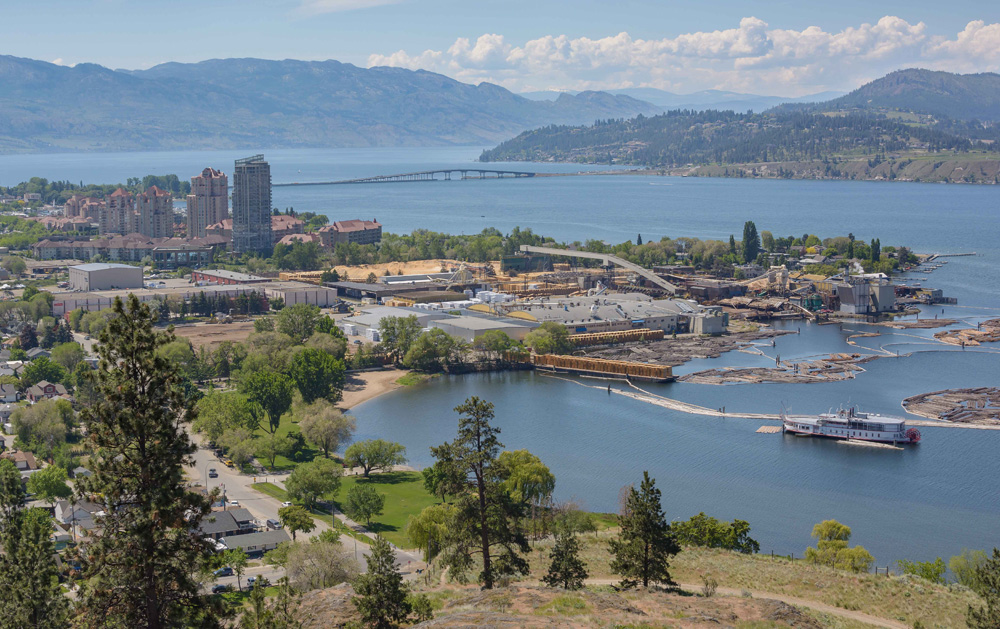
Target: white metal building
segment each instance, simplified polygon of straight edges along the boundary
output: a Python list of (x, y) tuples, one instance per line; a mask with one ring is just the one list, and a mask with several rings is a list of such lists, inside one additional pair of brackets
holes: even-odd
[(143, 272), (141, 267), (109, 263), (92, 263), (70, 267), (69, 272), (70, 288), (75, 291), (90, 291), (116, 289), (143, 288)]
[(522, 340), (538, 323), (520, 322), (507, 319), (502, 319), (467, 316), (451, 316), (428, 322), (430, 328), (438, 328), (450, 335), (471, 342), (488, 331), (493, 330), (501, 331), (514, 340)]

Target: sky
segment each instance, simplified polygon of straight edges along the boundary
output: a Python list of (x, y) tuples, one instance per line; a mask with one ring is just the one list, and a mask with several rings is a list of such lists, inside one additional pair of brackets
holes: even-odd
[(898, 68), (921, 67), (959, 72), (1000, 71), (1000, 3), (987, 0), (880, 0), (840, 0), (820, 3), (807, 0), (701, 1), (643, 0), (269, 0), (0, 0), (3, 23), (0, 53), (69, 65), (90, 62), (113, 68), (144, 69), (166, 61), (190, 62), (229, 57), (317, 60), (334, 59), (363, 67), (386, 65), (435, 71), (468, 83), (493, 82), (515, 91), (600, 89), (652, 87), (683, 94), (708, 89), (795, 97), (828, 90), (847, 91)]

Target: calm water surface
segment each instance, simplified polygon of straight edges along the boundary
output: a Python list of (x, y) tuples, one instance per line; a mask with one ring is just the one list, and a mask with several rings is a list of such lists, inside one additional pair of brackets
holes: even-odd
[[(592, 510), (615, 511), (619, 488), (637, 480), (646, 468), (658, 479), (669, 518), (686, 518), (698, 512), (750, 521), (763, 549), (802, 554), (813, 523), (834, 517), (852, 526), (855, 540), (873, 552), (882, 566), (899, 558), (925, 559), (956, 554), (963, 548), (1000, 547), (1000, 432), (926, 428), (922, 445), (900, 452), (865, 449), (828, 442), (754, 433), (761, 421), (690, 416), (583, 386), (593, 381), (565, 381), (528, 373), (444, 377), (372, 400), (356, 408), (359, 438), (386, 437), (404, 443), (415, 466), (430, 464), (428, 447), (452, 438), (457, 424), (453, 408), (472, 394), (494, 402), (507, 448), (528, 448), (543, 458), (557, 476), (557, 499), (577, 498)], [(615, 243), (630, 239), (687, 236), (724, 239), (739, 234), (746, 219), (778, 235), (813, 233), (825, 237), (853, 232), (861, 241), (879, 237), (883, 246), (905, 244), (923, 252), (977, 252), (975, 257), (952, 258), (940, 271), (910, 278), (959, 298), (959, 305), (926, 309), (922, 317), (957, 317), (962, 327), (1000, 314), (1000, 187), (990, 186), (672, 178), (621, 175), (514, 180), (274, 188), (274, 205), (324, 213), (334, 219), (376, 217), (390, 232), (405, 233), (418, 228), (470, 234), (492, 226), (507, 232), (517, 225), (565, 241), (595, 238)], [(858, 324), (828, 327), (793, 321), (784, 326), (802, 333), (778, 338), (775, 347), (761, 346), (764, 356), (736, 351), (676, 368), (678, 374), (714, 367), (768, 365), (778, 353), (785, 360), (843, 351), (904, 355), (869, 362), (855, 380), (827, 384), (710, 386), (679, 383), (645, 386), (651, 392), (714, 408), (773, 413), (783, 404), (797, 412), (818, 412), (852, 402), (871, 412), (901, 414), (900, 401), (908, 395), (952, 387), (999, 386), (1000, 358), (994, 348), (954, 350), (931, 341), (934, 330), (895, 331)], [(250, 151), (0, 156), (0, 186), (35, 177), (109, 183), (151, 173), (192, 176), (208, 165), (231, 173), (233, 159), (254, 153)], [(321, 181), (472, 165), (482, 147), (436, 149), (267, 150), (274, 182)], [(576, 172), (585, 169), (575, 165), (496, 165), (540, 172)], [(846, 344), (848, 334), (873, 330), (881, 337), (858, 339), (861, 349)]]

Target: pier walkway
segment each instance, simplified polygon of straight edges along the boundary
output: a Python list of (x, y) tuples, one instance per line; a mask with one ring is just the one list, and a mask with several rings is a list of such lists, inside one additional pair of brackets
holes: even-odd
[[(738, 418), (775, 421), (781, 421), (781, 417), (777, 414), (748, 413), (736, 411), (729, 411), (723, 412), (718, 409), (713, 409), (668, 398), (651, 393), (629, 382), (630, 387), (636, 391), (631, 391), (614, 388), (606, 389), (611, 393), (623, 396), (643, 402), (689, 414), (728, 418)], [(984, 430), (1000, 430), (1000, 426), (952, 423), (942, 421), (913, 419), (905, 418), (908, 426), (973, 429)], [(589, 388), (605, 391), (605, 387), (585, 384), (574, 379), (545, 374), (554, 377)]]

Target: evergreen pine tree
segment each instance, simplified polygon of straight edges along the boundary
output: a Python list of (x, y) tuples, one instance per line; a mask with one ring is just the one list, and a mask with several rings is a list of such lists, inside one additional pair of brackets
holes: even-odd
[(980, 595), (985, 603), (985, 607), (974, 607), (970, 605), (967, 614), (967, 625), (973, 629), (994, 629), (1000, 626), (1000, 550), (994, 548), (991, 557), (976, 568), (977, 583), (974, 587), (975, 592)]
[(353, 583), (354, 590), (360, 596), (352, 597), (352, 602), (360, 613), (363, 626), (373, 629), (393, 629), (406, 620), (412, 609), (407, 597), (408, 589), (404, 584), (402, 575), (395, 566), (395, 556), (390, 545), (382, 536), (378, 535), (372, 544), (370, 554), (366, 557), (367, 572), (358, 576)]
[[(756, 259), (760, 249), (760, 237), (753, 221), (747, 221), (744, 226), (743, 239), (742, 243), (743, 251), (743, 258), (745, 262), (750, 263)], [(805, 236), (802, 241), (805, 243)]]
[(450, 459), (439, 458), (439, 463), (453, 468), (445, 473), (449, 478), (457, 474), (470, 479), (464, 488), (457, 488), (448, 492), (456, 496), (454, 517), (448, 528), (447, 550), (443, 554), (443, 561), (460, 580), (471, 566), (473, 555), (480, 555), (483, 567), (479, 579), (484, 589), (493, 589), (497, 575), (528, 574), (528, 564), (521, 554), (529, 552), (530, 548), (519, 523), (524, 514), (521, 504), (514, 502), (501, 486), (504, 470), (496, 461), (503, 446), (497, 437), (501, 430), (490, 425), (490, 420), (494, 419), (493, 405), (474, 396), (454, 410), (460, 414), (458, 436), (453, 442), (432, 450), (432, 454), (446, 453)]
[(655, 488), (655, 482), (646, 471), (639, 491), (630, 486), (619, 522), (621, 529), (619, 538), (610, 541), (610, 551), (614, 555), (611, 565), (612, 571), (623, 576), (622, 586), (632, 587), (640, 583), (644, 587), (648, 587), (651, 581), (674, 585), (669, 573), (669, 558), (678, 553), (681, 549), (661, 508), (661, 492)]
[(38, 346), (37, 334), (33, 325), (29, 323), (24, 323), (18, 337), (20, 349), (26, 351)]
[(208, 558), (210, 550), (198, 533), (199, 521), (209, 513), (210, 500), (187, 489), (184, 469), (195, 450), (183, 427), (192, 420), (193, 411), (181, 388), (182, 379), (169, 361), (155, 353), (157, 348), (176, 339), (172, 332), (154, 332), (151, 308), (130, 294), (127, 305), (119, 298), (113, 303), (113, 314), (99, 340), (100, 367), (96, 373), (96, 400), (80, 414), (87, 431), (92, 476), (77, 479), (77, 495), (80, 500), (100, 500), (105, 514), (92, 541), (83, 547), (84, 580), (78, 598), (78, 627), (158, 629), (179, 626), (218, 627), (195, 574)]
[(575, 535), (566, 531), (556, 536), (556, 542), (551, 554), (551, 561), (547, 575), (541, 579), (547, 585), (551, 587), (562, 587), (568, 590), (574, 590), (582, 588), (583, 582), (588, 576), (586, 565), (579, 557), (579, 543)]
[(729, 238), (729, 253), (735, 255), (737, 252), (736, 242), (734, 237), (735, 236), (731, 234)]
[(636, 244), (637, 246), (641, 246), (643, 243), (643, 241), (640, 233), (639, 235), (638, 233)]
[(66, 626), (69, 608), (69, 602), (56, 581), (57, 570), (53, 559), (55, 551), (51, 537), (52, 525), (50, 516), (41, 508), (25, 508), (20, 473), (11, 460), (0, 460), (0, 552), (0, 589), (4, 594), (0, 598), (0, 627), (30, 627), (38, 629), (61, 629)]

